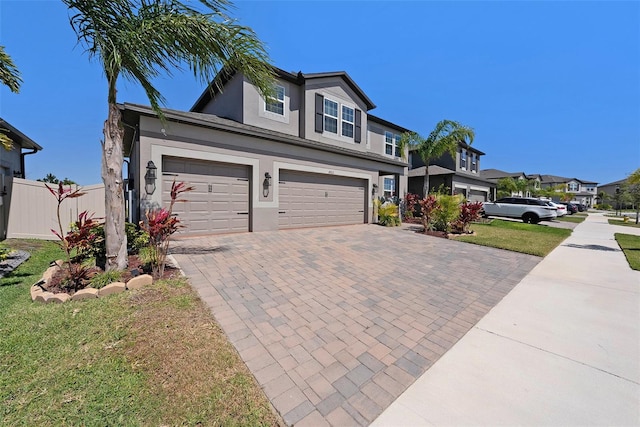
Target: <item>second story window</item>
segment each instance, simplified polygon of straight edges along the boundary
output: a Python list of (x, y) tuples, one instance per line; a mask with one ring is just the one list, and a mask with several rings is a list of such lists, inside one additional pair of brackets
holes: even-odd
[(395, 135), (391, 132), (387, 131), (385, 133), (385, 154), (392, 156), (401, 157), (401, 153), (399, 147), (400, 135)]
[(472, 153), (471, 156), (471, 171), (475, 173), (478, 169), (477, 168), (477, 155), (474, 153)]
[(337, 134), (338, 124), (338, 103), (325, 98), (324, 103), (324, 131)]
[(460, 169), (465, 170), (466, 170), (467, 166), (467, 152), (466, 150), (462, 150), (460, 153)]
[(352, 138), (354, 135), (354, 109), (343, 105), (342, 108), (342, 136)]
[(274, 97), (269, 98), (269, 100), (265, 101), (265, 110), (272, 113), (284, 116), (285, 106), (285, 88), (277, 84), (274, 89)]
[(579, 191), (579, 184), (577, 183), (569, 183), (567, 187), (569, 192), (575, 192)]
[(389, 132), (385, 132), (385, 154), (389, 155), (393, 155), (394, 151), (394, 144), (393, 133)]

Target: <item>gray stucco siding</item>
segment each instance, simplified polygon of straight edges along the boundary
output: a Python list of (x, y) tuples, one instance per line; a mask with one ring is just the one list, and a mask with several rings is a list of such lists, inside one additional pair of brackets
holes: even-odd
[[(310, 82), (305, 83), (304, 89), (304, 104), (305, 116), (304, 133), (306, 138), (312, 140), (338, 146), (345, 146), (358, 151), (367, 151), (367, 122), (366, 105), (341, 78), (327, 78), (325, 79), (314, 79)], [(361, 126), (362, 132), (361, 143), (355, 143), (353, 138), (342, 137), (340, 134), (340, 125), (338, 122), (338, 133), (334, 134), (327, 132), (320, 133), (315, 131), (315, 93), (323, 95), (326, 99), (330, 99), (342, 105), (357, 109), (361, 111)], [(340, 110), (338, 114), (340, 117)]]
[[(404, 166), (387, 164), (370, 159), (354, 157), (347, 154), (329, 152), (315, 148), (293, 145), (274, 138), (262, 138), (182, 123), (171, 122), (169, 126), (163, 127), (159, 120), (153, 117), (141, 116), (140, 124), (139, 160), (135, 163), (141, 166), (137, 174), (137, 182), (141, 184), (139, 192), (143, 213), (145, 206), (159, 206), (161, 199), (157, 191), (149, 196), (144, 190), (144, 167), (149, 160), (153, 160), (158, 168), (158, 177), (162, 176), (162, 156), (180, 157), (234, 164), (243, 164), (249, 167), (251, 179), (250, 230), (255, 231), (278, 229), (278, 179), (281, 169), (362, 179), (367, 182), (368, 211), (373, 212), (370, 196), (372, 184), (379, 182), (379, 170), (404, 175)], [(267, 171), (272, 177), (272, 184), (268, 196), (264, 197), (262, 191), (262, 182)], [(406, 191), (406, 180), (401, 179), (402, 191)], [(371, 221), (371, 213), (367, 220)]]
[(202, 110), (203, 113), (212, 114), (239, 122), (243, 122), (243, 91), (244, 77), (236, 73), (225, 86), (223, 91), (216, 94)]
[(299, 136), (299, 121), (301, 89), (298, 85), (282, 80), (277, 80), (276, 84), (285, 88), (285, 96), (284, 115), (282, 116), (265, 110), (265, 102), (256, 89), (251, 83), (244, 79), (243, 86), (244, 118), (243, 124), (251, 125), (283, 133), (294, 136)]

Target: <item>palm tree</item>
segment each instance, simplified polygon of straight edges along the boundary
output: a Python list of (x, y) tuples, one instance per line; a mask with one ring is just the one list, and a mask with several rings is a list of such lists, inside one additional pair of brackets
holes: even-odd
[(11, 91), (15, 93), (19, 93), (20, 86), (22, 82), (21, 76), (19, 71), (15, 65), (12, 59), (5, 51), (5, 47), (0, 45), (0, 82), (8, 87)]
[(415, 150), (421, 157), (426, 166), (423, 185), (423, 194), (426, 198), (429, 190), (429, 165), (431, 161), (436, 159), (449, 152), (455, 161), (458, 144), (462, 142), (472, 143), (474, 138), (474, 130), (455, 121), (447, 120), (441, 120), (436, 126), (426, 139), (414, 132), (406, 132), (401, 137), (399, 147), (404, 156), (405, 148), (408, 147)]
[[(12, 59), (5, 51), (5, 47), (0, 45), (0, 82), (8, 87), (13, 93), (19, 93), (20, 86), (22, 82), (22, 79), (19, 71), (15, 65)], [(7, 150), (11, 150), (13, 145), (12, 139), (4, 133), (7, 130), (0, 128), (0, 144)]]
[(195, 77), (208, 85), (221, 85), (215, 76), (229, 75), (236, 71), (242, 72), (258, 89), (263, 96), (270, 96), (273, 85), (273, 72), (264, 47), (250, 28), (241, 26), (226, 15), (230, 3), (225, 0), (199, 0), (196, 4), (202, 11), (176, 0), (62, 0), (70, 8), (70, 23), (77, 36), (79, 43), (85, 46), (89, 57), (99, 62), (107, 81), (108, 117), (104, 124), (102, 146), (102, 176), (105, 186), (105, 226), (107, 270), (127, 268), (123, 182), (122, 177), (124, 130), (116, 100), (117, 81), (120, 76), (142, 86), (153, 109), (161, 120), (166, 120), (159, 105), (164, 104), (164, 98), (150, 81), (162, 73), (170, 75), (172, 69), (191, 68)]

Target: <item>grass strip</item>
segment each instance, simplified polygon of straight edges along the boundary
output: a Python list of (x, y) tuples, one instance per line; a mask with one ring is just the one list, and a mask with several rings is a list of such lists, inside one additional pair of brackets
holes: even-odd
[(571, 230), (523, 223), (499, 220), (494, 220), (489, 224), (472, 224), (471, 229), (477, 234), (474, 236), (466, 236), (455, 238), (457, 240), (479, 245), (493, 247), (528, 254), (544, 257), (549, 253), (571, 234)]
[(611, 225), (625, 226), (628, 227), (640, 228), (640, 224), (636, 224), (634, 220), (630, 220), (627, 222), (622, 221), (624, 220), (616, 219), (608, 219), (608, 223)]
[(630, 267), (634, 270), (640, 270), (640, 236), (619, 233), (615, 233), (614, 236), (620, 247), (624, 253)]
[(566, 215), (561, 217), (557, 217), (556, 220), (566, 222), (575, 223), (579, 223), (583, 222), (586, 218), (586, 216), (584, 215), (579, 215), (575, 214), (570, 216)]
[(155, 282), (151, 287), (97, 299), (47, 305), (30, 301), (29, 287), (39, 279), (51, 260), (61, 257), (59, 249), (53, 242), (8, 241), (9, 247), (31, 251), (32, 258), (0, 281), (0, 424), (16, 426), (101, 425), (276, 425), (278, 421), (262, 391), (203, 303), (184, 279)]

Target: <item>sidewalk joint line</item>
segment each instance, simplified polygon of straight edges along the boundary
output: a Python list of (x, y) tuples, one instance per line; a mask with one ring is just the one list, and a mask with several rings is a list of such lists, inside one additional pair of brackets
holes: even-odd
[(640, 382), (635, 381), (621, 376), (619, 375), (585, 363), (571, 358), (536, 346), (526, 343), (510, 337), (499, 334), (495, 332), (484, 329), (476, 326), (475, 328), (477, 329), (511, 341), (533, 348), (540, 351), (554, 355), (578, 364), (600, 371), (604, 373), (621, 379), (628, 382), (638, 385), (640, 385)]

